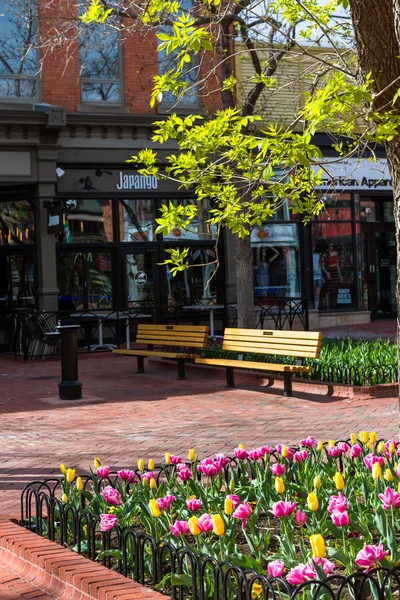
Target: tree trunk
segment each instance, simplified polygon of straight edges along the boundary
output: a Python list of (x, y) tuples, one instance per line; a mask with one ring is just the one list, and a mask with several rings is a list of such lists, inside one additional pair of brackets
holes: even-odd
[(237, 297), (238, 319), (238, 328), (255, 328), (254, 293), (253, 284), (253, 260), (250, 235), (248, 235), (244, 238), (236, 238), (235, 260), (236, 264), (236, 281)]
[[(379, 95), (375, 100), (374, 108), (384, 113), (393, 109), (400, 115), (399, 101), (394, 108), (392, 102), (394, 94), (399, 86), (399, 81), (392, 85), (393, 81), (400, 77), (400, 32), (399, 28), (400, 18), (400, 0), (350, 0), (351, 17), (354, 29), (360, 76), (365, 80), (366, 75), (371, 72), (373, 81), (372, 88), (374, 93)], [(400, 134), (392, 140), (385, 143), (388, 162), (393, 184), (393, 208), (396, 231), (396, 245), (397, 283), (396, 290), (397, 312), (397, 328), (398, 362), (400, 367), (400, 342), (399, 333), (400, 317), (399, 313), (400, 305)]]

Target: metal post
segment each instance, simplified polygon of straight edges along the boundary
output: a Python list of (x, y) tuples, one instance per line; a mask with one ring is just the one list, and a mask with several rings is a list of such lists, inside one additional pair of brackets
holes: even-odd
[(233, 367), (226, 367), (226, 375), (227, 387), (233, 388), (235, 386), (234, 381), (234, 371)]
[(59, 398), (63, 400), (78, 400), (82, 398), (82, 385), (78, 379), (78, 367), (77, 344), (77, 331), (81, 328), (77, 325), (57, 326), (61, 336), (61, 368), (62, 380), (59, 386)]
[(291, 397), (292, 395), (292, 373), (288, 372), (284, 372), (283, 379), (284, 377), (284, 396), (287, 397)]

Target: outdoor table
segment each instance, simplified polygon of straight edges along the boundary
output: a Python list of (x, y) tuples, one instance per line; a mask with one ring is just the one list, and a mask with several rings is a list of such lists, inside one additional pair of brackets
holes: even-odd
[(130, 350), (130, 321), (132, 317), (137, 318), (149, 318), (153, 315), (141, 313), (135, 313), (131, 314), (121, 311), (112, 311), (108, 313), (92, 312), (85, 312), (73, 313), (70, 317), (92, 317), (98, 319), (98, 344), (91, 345), (89, 350), (94, 351), (101, 348), (105, 348), (111, 351), (118, 347), (113, 344), (105, 344), (103, 340), (103, 322), (107, 320), (125, 320), (126, 342), (126, 349)]
[(207, 305), (198, 304), (196, 305), (189, 305), (183, 306), (183, 309), (188, 310), (207, 310), (210, 312), (209, 319), (210, 323), (209, 330), (209, 337), (215, 341), (214, 315), (214, 311), (217, 310), (223, 309), (226, 307), (223, 305), (219, 305), (215, 304)]

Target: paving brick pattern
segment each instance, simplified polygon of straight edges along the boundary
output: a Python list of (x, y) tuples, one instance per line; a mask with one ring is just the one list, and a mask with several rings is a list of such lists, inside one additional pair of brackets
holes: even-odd
[(226, 389), (224, 370), (204, 370), (199, 367), (189, 368), (187, 381), (178, 381), (175, 364), (147, 363), (145, 375), (135, 374), (135, 359), (98, 353), (92, 356), (87, 355), (80, 357), (80, 377), (89, 400), (71, 404), (57, 399), (60, 364), (56, 361), (37, 361), (26, 363), (0, 358), (0, 408), (1, 418), (0, 441), (0, 511), (19, 515), (19, 492), (27, 482), (57, 473), (59, 462), (84, 470), (96, 455), (112, 467), (133, 466), (139, 458), (150, 458), (160, 461), (166, 451), (185, 454), (193, 446), (201, 457), (217, 452), (230, 453), (239, 442), (251, 447), (264, 443), (295, 442), (308, 433), (323, 439), (342, 438), (362, 428), (375, 430), (384, 437), (397, 436), (399, 418), (396, 398), (364, 400), (325, 395), (328, 387), (294, 385), (294, 397), (284, 399), (281, 382), (269, 388), (267, 380), (252, 375), (236, 374), (236, 389)]

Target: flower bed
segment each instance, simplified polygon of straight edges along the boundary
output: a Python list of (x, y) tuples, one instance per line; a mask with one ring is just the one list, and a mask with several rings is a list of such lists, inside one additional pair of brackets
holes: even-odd
[(396, 441), (378, 441), (374, 433), (359, 432), (358, 440), (353, 433), (349, 441), (321, 443), (311, 437), (301, 440), (297, 449), (282, 444), (248, 450), (238, 445), (231, 460), (222, 454), (201, 461), (191, 449), (186, 460), (168, 453), (162, 466), (139, 460), (136, 470), (124, 469), (114, 474), (96, 458), (90, 476), (76, 476), (75, 470), (61, 465), (62, 478), (31, 483), (24, 491), (22, 498), (22, 523), (27, 527), (135, 579), (172, 595), (228, 599), (274, 597), (383, 599), (399, 597), (400, 581), (398, 534), (400, 525), (400, 468), (397, 463), (400, 452)]

